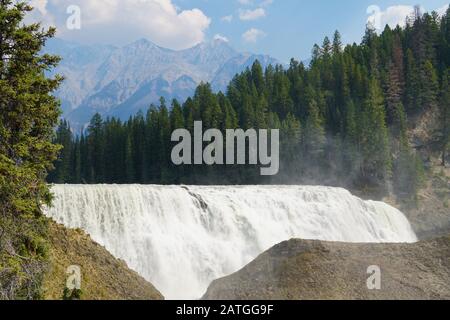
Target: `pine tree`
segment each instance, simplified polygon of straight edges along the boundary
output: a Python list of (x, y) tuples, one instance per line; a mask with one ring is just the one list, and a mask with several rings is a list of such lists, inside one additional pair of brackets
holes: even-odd
[(399, 102), (395, 105), (393, 113), (393, 123), (392, 127), (393, 135), (399, 141), (400, 145), (408, 145), (407, 130), (407, 116), (404, 107), (401, 102)]
[(450, 65), (450, 6), (441, 20), (440, 29), (439, 50), (438, 50), (440, 65), (441, 70), (445, 71)]
[(330, 56), (332, 52), (332, 46), (329, 38), (326, 36), (324, 39), (322, 47), (323, 58), (326, 59), (330, 58)]
[(282, 66), (277, 66), (274, 76), (274, 82), (272, 96), (272, 107), (269, 109), (276, 111), (279, 115), (281, 119), (284, 119), (289, 113), (293, 113), (293, 102), (290, 96), (290, 85), (289, 78), (285, 74), (281, 67)]
[(44, 31), (39, 24), (26, 25), (22, 24), (25, 14), (33, 9), (24, 2), (15, 3), (9, 0), (1, 0), (0, 5), (0, 139), (0, 197), (2, 210), (17, 213), (39, 213), (41, 205), (50, 200), (50, 193), (44, 180), (55, 159), (59, 147), (54, 145), (51, 140), (53, 128), (57, 123), (59, 114), (59, 102), (50, 94), (56, 90), (62, 79), (62, 77), (48, 78), (44, 72), (55, 67), (59, 61), (58, 57), (41, 53), (42, 48), (47, 40), (55, 35), (54, 27)]
[(414, 10), (414, 14), (410, 23), (412, 23), (411, 38), (411, 48), (413, 52), (418, 65), (421, 66), (424, 64), (427, 59), (426, 54), (426, 37), (424, 23), (423, 14), (421, 10), (420, 6), (415, 6)]
[(313, 65), (321, 59), (322, 55), (322, 50), (318, 44), (314, 44), (312, 52), (311, 66)]
[(418, 69), (414, 58), (413, 53), (409, 48), (406, 57), (406, 93), (405, 98), (406, 106), (408, 113), (413, 113), (418, 111), (421, 104), (421, 102), (419, 99), (420, 85), (420, 81), (418, 75)]
[(388, 123), (391, 123), (396, 106), (401, 103), (404, 93), (404, 74), (403, 59), (404, 61), (403, 52), (399, 38), (397, 35), (394, 41), (393, 40), (392, 57), (388, 64), (388, 73), (387, 86), (386, 99), (387, 109)]
[(268, 107), (268, 103), (264, 95), (261, 95), (256, 101), (258, 102), (257, 103), (255, 107), (255, 128), (262, 129), (268, 128), (267, 127), (267, 119)]
[(251, 128), (253, 128), (255, 123), (255, 115), (253, 106), (251, 96), (247, 94), (243, 94), (242, 104), (242, 108), (241, 112), (240, 121), (242, 128), (246, 129)]
[(81, 131), (80, 138), (80, 146), (81, 162), (81, 182), (83, 183), (87, 183), (88, 181), (89, 164), (88, 161), (89, 160), (88, 149), (87, 143), (85, 135)]
[(423, 77), (421, 80), (422, 86), (421, 95), (423, 104), (423, 108), (432, 108), (437, 106), (438, 97), (439, 93), (439, 86), (437, 74), (431, 62), (429, 60), (424, 63)]
[[(169, 183), (171, 178), (169, 169), (170, 153), (170, 148), (171, 134), (169, 114), (168, 110), (163, 101), (161, 101), (161, 105), (159, 111), (158, 127), (159, 129), (159, 145), (160, 149), (157, 151), (159, 156), (160, 171), (161, 177), (161, 183)], [(208, 85), (208, 92), (210, 88)]]
[(308, 108), (308, 112), (305, 125), (304, 126), (303, 142), (304, 150), (304, 154), (309, 157), (316, 159), (318, 159), (320, 155), (323, 151), (325, 140), (325, 132), (317, 103), (313, 98), (309, 103)]
[(346, 111), (345, 126), (343, 144), (342, 159), (344, 170), (342, 170), (346, 173), (349, 178), (358, 173), (358, 169), (361, 163), (360, 150), (360, 140), (358, 134), (358, 118), (359, 114), (355, 104), (352, 100), (348, 100), (346, 106)]
[(49, 181), (56, 183), (67, 183), (72, 181), (72, 172), (73, 142), (73, 138), (70, 126), (66, 120), (62, 120), (56, 132), (56, 138), (54, 141), (54, 143), (62, 146), (58, 159), (55, 163), (55, 168), (49, 177)]
[[(185, 103), (184, 103), (182, 108), (185, 121), (185, 127), (189, 132), (193, 133), (194, 123), (194, 121), (199, 119), (196, 116), (196, 107), (194, 101), (190, 98), (188, 98)], [(149, 122), (148, 119), (147, 122)]]
[(371, 186), (379, 187), (384, 185), (389, 177), (391, 168), (391, 162), (389, 148), (388, 133), (385, 119), (386, 119), (382, 92), (378, 81), (372, 77), (369, 87), (369, 94), (364, 106), (362, 120), (360, 124), (360, 132), (362, 140), (362, 149), (363, 159), (361, 171), (362, 177), (362, 182)]
[(177, 100), (174, 99), (172, 103), (172, 110), (170, 114), (171, 129), (172, 131), (177, 129), (184, 128), (184, 119), (181, 107)]
[(152, 107), (148, 110), (147, 117), (147, 129), (148, 141), (147, 141), (149, 153), (148, 154), (148, 159), (147, 168), (149, 176), (149, 183), (156, 183), (160, 182), (160, 166), (161, 162), (160, 153), (162, 148), (160, 138), (161, 134), (159, 124), (159, 113), (157, 107)]
[(283, 168), (288, 175), (293, 170), (300, 165), (301, 159), (301, 149), (300, 151), (301, 143), (301, 124), (299, 120), (295, 118), (292, 114), (288, 114), (288, 115), (281, 125), (281, 133), (282, 149), (283, 159), (282, 157), (283, 164)]
[(238, 128), (238, 120), (236, 112), (232, 106), (229, 100), (226, 96), (219, 92), (218, 97), (219, 103), (221, 107), (223, 117), (221, 130), (224, 132), (228, 129), (234, 129)]
[(215, 116), (211, 108), (217, 108), (217, 100), (215, 96), (212, 91), (210, 83), (201, 83), (197, 88), (193, 99), (195, 104), (198, 105), (199, 115), (202, 120), (203, 120), (203, 124), (205, 128), (213, 128), (212, 123)]
[(0, 7), (0, 274), (0, 290), (4, 299), (11, 300), (17, 299), (22, 300), (39, 299), (41, 292), (41, 281), (47, 264), (46, 222), (42, 217), (42, 206), (51, 204), (51, 196), (48, 185), (45, 180), (48, 172), (53, 167), (52, 163), (56, 160), (59, 146), (53, 144), (52, 139), (60, 113), (59, 104), (52, 94), (58, 87), (62, 79), (59, 75), (52, 78), (48, 76), (48, 71), (52, 71), (59, 61), (58, 57), (42, 53), (43, 47), (48, 39), (54, 36), (55, 28), (45, 29), (39, 24), (27, 24), (24, 16), (33, 9), (25, 2), (8, 0), (0, 0)]
[(94, 183), (94, 182), (101, 183), (103, 182), (104, 166), (104, 149), (103, 122), (101, 115), (97, 112), (92, 118), (89, 125), (88, 130), (88, 138), (87, 142), (88, 152), (88, 168), (87, 177), (89, 182)]
[(371, 24), (369, 22), (366, 26), (365, 35), (364, 35), (362, 43), (363, 45), (369, 47), (367, 48), (372, 48), (376, 40), (377, 36), (375, 27)]
[(439, 143), (441, 154), (441, 159), (442, 166), (445, 166), (448, 153), (450, 149), (450, 88), (449, 84), (450, 80), (450, 67), (443, 75), (441, 92), (440, 97), (440, 115), (439, 138)]
[(258, 96), (265, 94), (265, 83), (264, 78), (263, 69), (259, 61), (257, 60), (253, 63), (251, 71), (252, 76), (252, 80), (256, 88)]
[(136, 116), (132, 120), (131, 127), (132, 137), (133, 135), (132, 144), (132, 150), (134, 162), (135, 182), (142, 183), (145, 181), (147, 174), (146, 167), (145, 165), (147, 152), (146, 151), (145, 126), (145, 122), (143, 112), (139, 111)]
[(130, 135), (128, 135), (126, 140), (125, 155), (125, 178), (127, 183), (134, 183), (135, 179), (135, 174), (133, 157), (132, 144), (132, 140)]
[(341, 34), (336, 30), (334, 34), (333, 45), (333, 54), (336, 55), (341, 53), (342, 51), (342, 45)]
[(403, 106), (400, 102), (395, 109), (393, 123), (393, 136), (398, 141), (398, 145), (395, 149), (397, 157), (394, 163), (394, 191), (400, 199), (416, 199), (418, 191), (421, 185), (423, 177), (421, 165), (419, 156), (412, 149), (409, 144), (407, 134), (407, 117)]
[(81, 155), (81, 147), (80, 138), (77, 136), (75, 140), (73, 156), (73, 178), (72, 182), (76, 184), (80, 184), (82, 180), (82, 169), (81, 160), (82, 162)]

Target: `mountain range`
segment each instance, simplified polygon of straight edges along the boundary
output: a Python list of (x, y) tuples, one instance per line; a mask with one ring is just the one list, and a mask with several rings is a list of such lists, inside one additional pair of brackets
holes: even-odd
[(235, 74), (243, 71), (257, 60), (265, 67), (271, 64), (278, 64), (277, 60), (269, 56), (237, 52), (225, 41), (219, 39), (199, 44), (189, 49), (178, 51), (162, 48), (147, 40), (142, 39), (121, 47), (106, 45), (82, 45), (59, 39), (51, 39), (43, 51), (61, 56), (62, 60), (59, 66), (51, 72), (63, 75), (66, 79), (56, 93), (62, 104), (63, 117), (69, 121), (73, 128), (83, 128), (97, 111), (103, 116), (112, 116), (125, 120), (131, 115), (148, 108), (152, 103), (157, 103), (162, 96), (169, 102), (174, 98), (183, 101), (194, 93), (196, 87), (202, 82), (210, 82), (214, 91), (224, 90)]

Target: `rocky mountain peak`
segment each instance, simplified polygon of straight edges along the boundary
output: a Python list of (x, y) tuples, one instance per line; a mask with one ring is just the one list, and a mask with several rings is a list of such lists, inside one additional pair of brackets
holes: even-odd
[(227, 41), (219, 39), (201, 43), (191, 48), (177, 51), (161, 47), (147, 39), (142, 38), (122, 47), (102, 45), (82, 45), (54, 38), (46, 48), (46, 52), (58, 54), (64, 59), (55, 72), (65, 76), (66, 80), (56, 94), (62, 100), (63, 115), (74, 127), (78, 128), (87, 124), (94, 113), (98, 112), (104, 116), (113, 116), (126, 119), (141, 109), (145, 110), (152, 103), (158, 103), (160, 96), (170, 101), (174, 98), (182, 101), (193, 94), (197, 85), (203, 82), (210, 82), (214, 90), (225, 90), (228, 83), (235, 74), (243, 71), (258, 59), (264, 67), (278, 62), (269, 56), (254, 55), (249, 53), (240, 53), (233, 49)]

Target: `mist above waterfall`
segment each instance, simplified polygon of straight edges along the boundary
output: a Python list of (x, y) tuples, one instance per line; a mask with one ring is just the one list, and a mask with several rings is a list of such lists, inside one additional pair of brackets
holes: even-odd
[(339, 188), (303, 186), (254, 186), (224, 187), (133, 185), (55, 185), (52, 189), (55, 196), (53, 207), (47, 210), (46, 215), (69, 227), (83, 229), (96, 241), (107, 248), (113, 255), (126, 261), (129, 266), (155, 285), (169, 299), (192, 299), (201, 297), (212, 280), (237, 271), (265, 250), (282, 241), (294, 238), (352, 242), (415, 242), (417, 239), (406, 217), (398, 210), (382, 202), (364, 201)]

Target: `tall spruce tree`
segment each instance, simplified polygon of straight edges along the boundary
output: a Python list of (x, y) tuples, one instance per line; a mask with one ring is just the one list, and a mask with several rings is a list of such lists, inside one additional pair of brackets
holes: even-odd
[(51, 94), (62, 81), (62, 77), (49, 78), (45, 75), (45, 71), (52, 69), (59, 61), (58, 57), (46, 54), (41, 54), (41, 50), (48, 38), (54, 37), (55, 29), (43, 30), (39, 24), (22, 25), (23, 20), (26, 13), (33, 9), (24, 2), (15, 2), (8, 0), (1, 0), (0, 5), (0, 148), (0, 195), (1, 207), (8, 211), (18, 214), (31, 212), (38, 213), (42, 204), (50, 200), (48, 188), (44, 180), (55, 159), (59, 147), (52, 143), (53, 128), (57, 124), (59, 113), (59, 103)]
[(62, 146), (62, 150), (61, 150), (58, 158), (55, 162), (55, 169), (50, 174), (48, 179), (55, 183), (65, 183), (72, 182), (73, 166), (73, 137), (69, 123), (65, 120), (62, 120), (59, 126), (56, 131), (56, 138), (54, 139), (54, 143)]
[(45, 180), (60, 147), (52, 143), (53, 131), (58, 122), (60, 111), (58, 102), (52, 95), (62, 80), (59, 76), (50, 79), (46, 72), (56, 67), (59, 57), (42, 53), (42, 49), (48, 39), (54, 36), (55, 28), (43, 29), (40, 24), (24, 24), (24, 17), (33, 9), (27, 3), (20, 1), (0, 0), (0, 268), (1, 272), (0, 289), (0, 297), (7, 299), (28, 299), (39, 298), (41, 286), (40, 285), (46, 254), (45, 245), (45, 221), (41, 218), (42, 206), (51, 202), (50, 190)]
[(388, 138), (388, 133), (386, 125), (386, 120), (382, 91), (376, 78), (372, 78), (369, 85), (369, 95), (364, 105), (363, 116), (363, 120), (361, 124), (362, 143), (363, 161), (361, 170), (363, 183), (367, 183), (380, 186), (384, 184), (389, 176), (391, 167), (391, 163)]
[(100, 183), (104, 182), (104, 153), (105, 141), (103, 133), (103, 122), (102, 118), (100, 114), (96, 113), (91, 120), (88, 129), (88, 133), (89, 133), (87, 141), (89, 163), (88, 172), (88, 181), (92, 183), (96, 182)]

